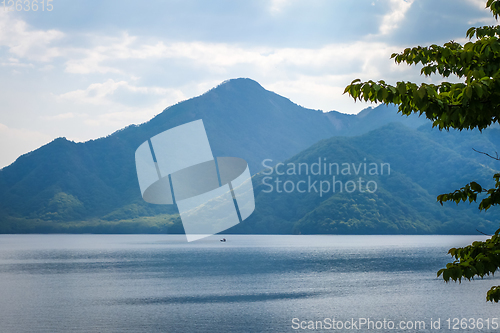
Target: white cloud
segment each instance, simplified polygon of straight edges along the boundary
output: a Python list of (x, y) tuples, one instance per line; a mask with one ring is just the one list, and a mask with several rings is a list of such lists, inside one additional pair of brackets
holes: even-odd
[(107, 98), (108, 96), (113, 94), (116, 89), (121, 86), (128, 86), (127, 82), (123, 81), (115, 82), (112, 78), (103, 83), (96, 83), (92, 84), (85, 89), (81, 89), (64, 93), (58, 96), (59, 99), (64, 100), (68, 100), (79, 103), (87, 103), (97, 105), (101, 105), (112, 104)]
[(468, 25), (475, 26), (482, 25), (480, 26), (487, 25), (497, 25), (498, 23), (494, 17), (492, 15), (491, 17), (487, 17), (479, 18), (472, 20), (467, 21)]
[(0, 141), (2, 144), (0, 158), (0, 169), (14, 162), (20, 154), (22, 152), (27, 152), (32, 151), (49, 142), (52, 138), (51, 136), (37, 131), (32, 131), (24, 129), (12, 128), (0, 123)]
[[(391, 53), (401, 51), (400, 48), (379, 42), (360, 42), (327, 45), (320, 48), (294, 48), (244, 47), (225, 43), (184, 42), (167, 44), (162, 41), (153, 41), (149, 43), (139, 43), (137, 38), (125, 34), (106, 45), (98, 45), (86, 51), (85, 55), (91, 58), (70, 61), (74, 63), (91, 64), (80, 67), (88, 72), (92, 70), (115, 72), (120, 72), (125, 69), (105, 59), (131, 59), (145, 63), (150, 60), (159, 60), (169, 62), (181, 59), (188, 68), (199, 68), (201, 72), (206, 72), (224, 79), (244, 76), (255, 79), (271, 88), (277, 87), (276, 92), (285, 95), (303, 106), (326, 110), (334, 109), (351, 113), (359, 111), (359, 104), (348, 103), (345, 96), (341, 96), (344, 88), (353, 78), (372, 79), (389, 79), (387, 73), (393, 73), (400, 77), (405, 74), (407, 79), (418, 80), (419, 73), (416, 69), (397, 65), (389, 58)], [(131, 80), (119, 80), (109, 79), (104, 82), (90, 84), (86, 89), (79, 89), (58, 95), (58, 99), (80, 104), (89, 104), (108, 107), (115, 110), (105, 114), (118, 113), (119, 107), (124, 118), (133, 120), (133, 116), (125, 116), (125, 112), (139, 114), (138, 110), (161, 100), (171, 102), (160, 106), (158, 110), (209, 89), (221, 81), (215, 79), (184, 83), (180, 88), (170, 89), (152, 86), (136, 86), (130, 82), (141, 81), (133, 72), (128, 74)], [(96, 125), (98, 118), (105, 123), (113, 123), (110, 116), (106, 115), (87, 122)], [(143, 103), (135, 108), (129, 104), (141, 104), (134, 102), (134, 98), (138, 101), (142, 99)], [(206, 87), (203, 91), (195, 85)]]
[(50, 116), (41, 116), (42, 119), (55, 120), (72, 119), (78, 116), (79, 115), (73, 112), (67, 112), (65, 113), (61, 113), (56, 115)]
[[(324, 5), (321, 1), (305, 7), (296, 6), (294, 0), (275, 0), (264, 4), (257, 10), (265, 16), (266, 20), (255, 25), (257, 33), (265, 26), (270, 35), (268, 41), (260, 43), (261, 38), (253, 39), (252, 32), (236, 31), (225, 35), (223, 30), (213, 30), (192, 33), (195, 29), (180, 29), (184, 23), (174, 23), (162, 32), (147, 30), (160, 25), (145, 26), (139, 33), (122, 21), (113, 31), (97, 33), (89, 25), (71, 24), (66, 20), (50, 23), (55, 27), (70, 27), (53, 29), (37, 28), (13, 16), (0, 12), (0, 73), (3, 77), (0, 113), (0, 122), (14, 126), (27, 126), (25, 130), (0, 127), (1, 142), (12, 142), (4, 151), (18, 145), (17, 155), (31, 149), (55, 136), (63, 136), (80, 141), (103, 136), (129, 124), (145, 122), (168, 106), (203, 93), (226, 79), (244, 77), (255, 79), (266, 88), (284, 96), (308, 108), (355, 113), (367, 105), (359, 103), (355, 104), (349, 96), (342, 95), (344, 87), (354, 79), (384, 79), (390, 84), (402, 79), (419, 82), (436, 80), (420, 77), (418, 68), (395, 64), (389, 57), (391, 53), (402, 51), (403, 46), (392, 45), (398, 41), (390, 36), (408, 19), (413, 0), (384, 0), (390, 10), (383, 12), (387, 6), (372, 7), (370, 1), (353, 5), (349, 2), (337, 2), (344, 5)], [(359, 29), (350, 42), (338, 43), (342, 31), (329, 24), (329, 14), (338, 8), (337, 17), (347, 20), (353, 17), (354, 22), (364, 22), (366, 16), (359, 16), (359, 6), (369, 6), (370, 26), (385, 13), (379, 25), (370, 30), (374, 34), (362, 36), (366, 31), (366, 25), (353, 25), (353, 30)], [(484, 0), (466, 0), (474, 6), (484, 8)], [(274, 42), (292, 35), (294, 42)], [(302, 19), (293, 15), (308, 16), (298, 27), (293, 25)], [(322, 34), (318, 42), (310, 43), (307, 39)], [(219, 20), (214, 22), (224, 23), (222, 12)], [(206, 15), (220, 15), (218, 10)], [(200, 27), (210, 27), (205, 21)], [(241, 32), (241, 39), (233, 37)], [(310, 10), (305, 14), (301, 7)], [(350, 12), (341, 12), (349, 7)], [(404, 43), (413, 43), (405, 38)], [(331, 38), (324, 31), (331, 32)]]
[(2, 66), (10, 67), (17, 68), (15, 67), (20, 68), (24, 67), (27, 68), (34, 68), (34, 65), (31, 63), (23, 63), (18, 60), (20, 59), (14, 58), (10, 58), (6, 60), (8, 61), (0, 62), (1, 67)]
[(147, 44), (148, 43), (139, 44), (138, 38), (125, 34), (118, 38), (100, 38), (101, 43), (90, 49), (72, 50), (73, 57), (65, 63), (67, 72), (77, 74), (104, 73), (125, 73), (126, 71), (122, 68), (116, 67), (111, 63), (115, 60), (125, 60), (132, 59), (137, 60), (160, 59), (188, 59), (193, 61), (197, 61), (200, 65), (208, 65), (220, 67), (225, 67), (233, 65), (237, 63), (250, 62), (254, 54), (242, 48), (222, 43), (216, 44), (212, 43), (194, 42), (175, 42), (166, 44), (162, 41), (157, 41)]
[(112, 98), (119, 90), (130, 96), (135, 96), (139, 97), (147, 95), (160, 98), (167, 96), (173, 97), (178, 100), (182, 100), (186, 98), (181, 91), (174, 89), (169, 89), (157, 87), (140, 87), (129, 84), (127, 81), (114, 81), (113, 79), (109, 79), (103, 83), (95, 83), (90, 85), (85, 89), (81, 89), (64, 93), (56, 97), (62, 100), (69, 100), (78, 103), (85, 103), (97, 105), (101, 105), (120, 104), (127, 105), (126, 102), (122, 103), (118, 100)]
[(484, 0), (465, 0), (465, 2), (469, 3), (476, 6), (479, 9), (485, 9), (486, 7), (486, 1)]
[(390, 0), (390, 6), (391, 8), (388, 14), (384, 15), (382, 22), (380, 26), (380, 34), (384, 35), (388, 34), (399, 27), (400, 23), (404, 20), (406, 12), (409, 10), (414, 1), (415, 0)]
[(124, 35), (120, 38), (105, 41), (107, 45), (99, 45), (81, 52), (82, 58), (67, 60), (66, 65), (66, 72), (82, 74), (99, 73), (124, 73), (126, 69), (111, 60), (133, 59), (137, 61), (162, 60), (181, 60), (188, 63), (190, 68), (198, 68), (206, 72), (220, 74), (231, 74), (231, 68), (242, 65), (248, 65), (260, 72), (283, 69), (289, 70), (293, 68), (300, 71), (324, 71), (326, 66), (329, 75), (334, 68), (339, 71), (345, 71), (346, 64), (352, 64), (366, 61), (376, 55), (389, 56), (388, 46), (382, 43), (368, 42), (356, 42), (349, 44), (336, 44), (328, 45), (318, 48), (297, 48), (243, 47), (239, 45), (224, 43), (188, 42), (178, 42), (166, 43), (162, 41), (140, 44), (137, 38), (129, 35)]
[(140, 52), (132, 47), (132, 46), (136, 39), (135, 37), (131, 37), (125, 33), (119, 37), (108, 37), (88, 35), (87, 39), (91, 40), (95, 46), (88, 48), (76, 48), (68, 50), (71, 55), (65, 64), (66, 68), (66, 72), (77, 74), (102, 73), (100, 74), (111, 73), (123, 73), (123, 71), (119, 69), (102, 65), (103, 62), (116, 59), (122, 59), (133, 58), (132, 53), (136, 53)]
[(43, 62), (49, 61), (61, 55), (60, 49), (50, 44), (63, 38), (65, 34), (55, 29), (47, 30), (39, 30), (31, 29), (25, 21), (13, 18), (10, 14), (2, 10), (0, 13), (0, 46), (6, 46), (10, 53), (18, 57), (27, 59), (32, 61)]
[(277, 14), (281, 12), (290, 2), (290, 0), (271, 0), (270, 3), (270, 12), (273, 14)]
[[(134, 36), (124, 35), (107, 46), (101, 45), (96, 46), (85, 53), (89, 58), (78, 60), (71, 60), (71, 64), (82, 63), (81, 70), (74, 70), (79, 66), (73, 67), (73, 72), (97, 70), (98, 71), (120, 72), (125, 69), (105, 60), (108, 59), (134, 59), (139, 62), (146, 62), (150, 60), (159, 60), (168, 62), (181, 59), (188, 68), (198, 68), (203, 72), (222, 77), (224, 79), (244, 76), (256, 79), (262, 83), (268, 82), (273, 86), (283, 86), (284, 81), (289, 80), (294, 86), (302, 82), (302, 96), (309, 96), (308, 100), (301, 101), (302, 105), (326, 110), (339, 108), (335, 103), (337, 91), (349, 83), (354, 77), (383, 78), (382, 70), (390, 70), (400, 73), (408, 70), (396, 66), (389, 58), (390, 54), (401, 49), (378, 42), (357, 42), (346, 44), (327, 45), (320, 48), (286, 48), (252, 47), (244, 48), (237, 45), (222, 43), (185, 42), (167, 44), (161, 41), (154, 41), (148, 44), (141, 44)], [(209, 88), (204, 81), (185, 83), (182, 88), (174, 89), (146, 86), (138, 87), (125, 80), (108, 79), (104, 82), (91, 84), (86, 88), (72, 91), (58, 95), (58, 99), (81, 103), (106, 106), (121, 104), (122, 108), (132, 101), (127, 97), (135, 96), (139, 99), (146, 96), (158, 99), (162, 96), (168, 96), (169, 101), (177, 102), (191, 96), (193, 91), (200, 92), (194, 85), (203, 84)], [(298, 91), (287, 89), (288, 95), (281, 91), (277, 91), (294, 100)], [(313, 80), (321, 83), (322, 89), (310, 89)], [(132, 73), (128, 73), (134, 82), (140, 80)], [(122, 91), (123, 100), (117, 99), (118, 91)], [(309, 77), (307, 84), (299, 78)], [(221, 80), (208, 80), (217, 84)], [(332, 82), (331, 86), (326, 86), (325, 82)]]
[[(85, 89), (81, 89), (64, 93), (55, 97), (61, 106), (71, 106), (74, 111), (62, 113), (45, 118), (58, 122), (65, 121), (76, 122), (93, 127), (100, 127), (112, 131), (131, 124), (135, 124), (144, 122), (160, 112), (166, 107), (186, 99), (186, 97), (181, 90), (155, 87), (143, 87), (133, 85), (126, 81), (115, 81), (110, 79), (102, 83), (95, 83), (90, 85)], [(103, 136), (110, 133), (102, 133)]]
[[(353, 105), (353, 100), (348, 96), (343, 94), (344, 88), (338, 82), (343, 80), (333, 76), (328, 76), (319, 78), (312, 76), (301, 76), (293, 80), (287, 79), (270, 83), (265, 85), (266, 89), (276, 92), (284, 96), (293, 96), (292, 101), (306, 108), (316, 108), (308, 102), (311, 95), (316, 96), (318, 105), (330, 105), (330, 108), (321, 108), (321, 110), (326, 111), (334, 110), (344, 112), (347, 110), (351, 113), (356, 113), (370, 105), (369, 103), (357, 103)], [(353, 78), (344, 78), (347, 83)]]

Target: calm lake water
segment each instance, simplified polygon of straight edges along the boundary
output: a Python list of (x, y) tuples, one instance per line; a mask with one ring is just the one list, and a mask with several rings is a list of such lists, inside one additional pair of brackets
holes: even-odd
[[(215, 236), (188, 244), (184, 236), (170, 235), (0, 235), (0, 332), (305, 332), (328, 331), (333, 319), (353, 328), (335, 331), (362, 332), (448, 332), (499, 332), (493, 327), (500, 318), (500, 305), (485, 302), (486, 291), (493, 285), (500, 285), (500, 280), (493, 278), (469, 282), (445, 284), (435, 273), (448, 262), (447, 249), (468, 244), (474, 240), (485, 240), (480, 236), (248, 236), (239, 235)], [(310, 322), (322, 321), (323, 330), (306, 329)], [(455, 324), (462, 318), (468, 319), (463, 329)], [(440, 320), (440, 327), (431, 329), (430, 321)], [(399, 329), (401, 321), (409, 327), (414, 329)], [(471, 326), (483, 322), (481, 331)], [(366, 330), (370, 320), (374, 329)], [(376, 329), (385, 321), (386, 328)], [(416, 321), (424, 321), (425, 328), (419, 325)], [(228, 240), (225, 244), (218, 240), (223, 237)], [(394, 323), (394, 329), (389, 329), (390, 322)]]

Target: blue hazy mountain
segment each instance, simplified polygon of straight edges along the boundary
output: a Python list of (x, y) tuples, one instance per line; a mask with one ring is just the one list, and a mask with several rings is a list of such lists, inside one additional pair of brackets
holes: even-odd
[[(328, 156), (325, 148), (324, 158), (353, 159), (357, 156), (392, 163), (395, 177), (380, 179), (380, 199), (368, 200), (371, 213), (380, 216), (381, 223), (394, 223), (404, 210), (414, 212), (404, 219), (409, 227), (391, 228), (392, 232), (438, 232), (455, 217), (452, 209), (436, 211), (435, 195), (443, 188), (452, 190), (470, 180), (465, 176), (488, 175), (494, 164), (490, 160), (481, 162), (476, 158), (488, 159), (484, 156), (467, 156), (467, 138), (473, 138), (479, 149), (494, 149), (500, 140), (495, 132), (489, 132), (488, 136), (472, 132), (469, 137), (430, 130), (426, 119), (399, 116), (394, 106), (381, 106), (365, 109), (356, 116), (333, 111), (327, 113), (302, 107), (281, 96), (266, 90), (255, 81), (248, 79), (235, 79), (224, 82), (202, 95), (166, 108), (163, 112), (144, 124), (129, 126), (106, 137), (77, 144), (61, 137), (32, 152), (21, 156), (11, 165), (0, 170), (0, 232), (183, 232), (175, 207), (146, 204), (142, 199), (137, 181), (134, 157), (135, 149), (147, 139), (170, 128), (198, 119), (203, 119), (214, 156), (232, 156), (244, 158), (249, 164), (252, 175), (262, 171), (264, 159), (271, 165), (291, 158), (297, 160), (333, 140), (339, 140)], [(312, 217), (324, 211), (328, 200), (336, 200), (337, 194), (327, 200), (310, 197), (303, 202), (300, 197), (263, 195), (261, 185), (255, 183), (257, 208), (251, 220), (240, 227), (242, 232), (306, 233), (325, 232), (344, 232), (349, 229), (357, 233), (374, 232), (358, 223), (354, 226), (348, 223), (353, 218), (347, 215), (337, 216), (334, 221), (346, 221), (348, 227), (326, 229), (316, 224), (321, 220)], [(449, 161), (446, 171), (435, 177), (425, 177), (436, 173), (431, 167), (425, 172), (415, 167), (417, 159), (428, 162), (435, 158), (435, 167)], [(416, 189), (423, 198), (419, 207), (404, 199), (397, 191), (398, 186)], [(291, 216), (291, 211), (283, 215), (282, 211), (290, 210), (289, 202), (302, 212)], [(278, 221), (282, 228), (266, 226), (267, 221)], [(383, 127), (395, 121), (403, 125)], [(346, 205), (345, 214), (350, 214), (352, 206)], [(489, 226), (489, 220), (480, 217), (483, 224)], [(376, 144), (383, 139), (385, 143), (381, 147)], [(408, 168), (400, 167), (406, 161)], [(393, 183), (399, 178), (402, 183)], [(349, 196), (340, 196), (343, 201)], [(270, 202), (276, 202), (273, 208)]]
[(425, 125), (416, 130), (397, 123), (392, 123), (358, 137), (334, 137), (317, 143), (279, 165), (278, 169), (267, 167), (253, 179), (258, 209), (247, 221), (234, 227), (231, 231), (236, 233), (259, 232), (264, 233), (345, 234), (475, 234), (478, 230), (491, 233), (497, 229), (500, 214), (493, 209), (486, 213), (477, 211), (477, 205), (463, 205), (445, 204), (443, 208), (435, 199), (438, 194), (451, 192), (473, 180), (485, 186), (493, 186), (492, 176), (498, 168), (499, 162), (475, 152), (471, 148), (493, 152), (499, 149), (500, 130), (490, 129), (483, 132), (440, 132)]

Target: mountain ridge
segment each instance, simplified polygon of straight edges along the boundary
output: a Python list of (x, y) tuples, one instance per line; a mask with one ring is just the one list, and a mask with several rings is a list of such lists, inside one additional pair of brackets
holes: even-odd
[[(162, 112), (143, 124), (128, 126), (102, 138), (77, 143), (61, 138), (21, 156), (12, 164), (0, 170), (0, 232), (183, 232), (175, 206), (150, 205), (142, 200), (137, 182), (134, 157), (135, 149), (149, 138), (166, 130), (193, 120), (203, 119), (214, 156), (228, 156), (241, 157), (249, 163), (251, 173), (255, 174), (262, 170), (263, 159), (271, 159), (276, 163), (299, 155), (322, 140), (328, 140), (332, 137), (342, 137), (344, 146), (361, 145), (359, 137), (395, 121), (404, 124), (404, 129), (399, 129), (400, 133), (411, 131), (428, 139), (426, 146), (430, 147), (440, 140), (435, 132), (426, 130), (431, 125), (428, 120), (414, 116), (407, 117), (397, 114), (395, 106), (382, 105), (363, 110), (361, 115), (347, 115), (334, 110), (327, 113), (302, 107), (287, 98), (265, 89), (256, 81), (241, 78), (226, 81), (201, 95), (165, 108)], [(458, 142), (462, 150), (455, 155), (458, 160), (466, 146), (464, 140), (450, 136), (447, 144), (453, 152), (453, 144)], [(484, 143), (483, 147), (495, 147), (500, 140), (496, 134), (486, 141), (474, 135), (475, 141)], [(438, 192), (437, 184), (445, 184), (450, 179), (443, 176), (443, 180), (434, 182), (436, 189), (425, 189), (430, 196)], [(390, 151), (378, 149), (373, 140), (363, 143), (387, 157)], [(415, 186), (420, 186), (419, 179), (404, 176)], [(396, 150), (398, 139), (394, 137), (388, 141)], [(457, 184), (474, 172), (470, 171), (453, 184)], [(397, 127), (388, 127), (387, 131), (396, 131)], [(291, 227), (289, 232), (302, 232)]]
[[(346, 191), (319, 195), (317, 191), (302, 193), (295, 191), (288, 193), (271, 191), (268, 184), (279, 178), (282, 185), (288, 181), (298, 186), (298, 181), (316, 182), (355, 181), (357, 177), (351, 178), (336, 174), (334, 181), (323, 175), (316, 176), (310, 181), (306, 176), (289, 175), (282, 170), (279, 175), (275, 172), (256, 175), (254, 183), (257, 203), (260, 207), (247, 221), (234, 227), (229, 232), (240, 233), (258, 232), (267, 233), (325, 234), (437, 234), (474, 234), (478, 228), (488, 233), (494, 232), (498, 227), (499, 213), (495, 211), (479, 212), (474, 205), (457, 205), (446, 203), (443, 207), (436, 202), (436, 195), (444, 191), (451, 191), (473, 179), (485, 186), (493, 185), (492, 174), (493, 169), (486, 167), (471, 157), (466, 157), (447, 147), (429, 139), (426, 131), (411, 129), (400, 124), (392, 123), (358, 137), (334, 137), (320, 141), (293, 157), (283, 162), (283, 164), (310, 165), (322, 160), (328, 161), (355, 163), (366, 161), (390, 164), (391, 176), (378, 175), (366, 178), (365, 182), (371, 179), (378, 184), (378, 189), (373, 193), (354, 191), (350, 194)], [(427, 166), (429, 159), (416, 157), (409, 154), (403, 155), (409, 144), (420, 148), (411, 151), (425, 156), (430, 149), (434, 155), (439, 157), (431, 167)], [(449, 170), (456, 170), (458, 177), (449, 177)], [(420, 169), (425, 169), (425, 173), (415, 173)], [(399, 150), (394, 151), (394, 146), (399, 146)], [(265, 176), (272, 179), (264, 182)]]

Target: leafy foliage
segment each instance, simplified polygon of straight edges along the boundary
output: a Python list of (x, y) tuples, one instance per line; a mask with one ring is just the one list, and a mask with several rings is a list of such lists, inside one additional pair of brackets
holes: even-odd
[[(476, 41), (470, 41), (464, 45), (451, 41), (442, 46), (434, 45), (423, 47), (419, 46), (405, 49), (402, 53), (395, 53), (391, 55), (397, 64), (406, 63), (410, 65), (422, 64), (421, 73), (426, 76), (439, 73), (444, 79), (453, 75), (464, 81), (457, 83), (443, 82), (437, 85), (424, 83), (420, 85), (410, 82), (399, 81), (393, 86), (382, 80), (361, 82), (358, 78), (345, 88), (345, 93), (349, 93), (354, 99), (376, 102), (399, 104), (399, 112), (406, 115), (413, 113), (423, 114), (441, 129), (455, 128), (460, 129), (484, 128), (499, 121), (500, 101), (500, 26), (486, 27), (471, 28), (467, 31), (467, 35), (471, 40), (476, 37)], [(488, 5), (497, 16), (498, 1), (488, 1)]]
[(478, 183), (473, 181), (461, 188), (451, 193), (438, 195), (437, 200), (442, 204), (446, 201), (453, 201), (458, 204), (462, 201), (469, 201), (469, 203), (476, 202), (478, 194), (487, 193), (487, 196), (483, 199), (481, 201), (479, 205), (479, 210), (488, 210), (491, 206), (500, 204), (500, 174), (498, 173), (493, 176), (495, 180), (495, 187), (487, 190), (482, 188)]
[[(462, 278), (470, 280), (477, 276), (482, 277), (495, 273), (498, 269), (500, 265), (500, 229), (492, 237), (484, 242), (474, 242), (470, 245), (462, 248), (453, 248), (449, 250), (449, 254), (455, 258), (455, 261), (446, 265), (446, 267), (438, 271), (437, 275), (442, 276), (445, 281), (453, 280), (461, 282)], [(497, 302), (500, 300), (500, 286), (490, 288), (487, 294), (487, 300)]]
[[(418, 84), (402, 81), (390, 86), (384, 80), (363, 82), (356, 78), (344, 91), (357, 100), (398, 104), (398, 112), (407, 115), (417, 113), (433, 121), (433, 125), (441, 129), (476, 129), (483, 130), (493, 124), (500, 122), (500, 25), (495, 26), (473, 27), (466, 32), (469, 41), (463, 45), (454, 41), (450, 41), (442, 46), (434, 45), (426, 47), (417, 46), (391, 55), (397, 64), (422, 65), (421, 74), (427, 76), (438, 74), (445, 79), (454, 76), (462, 82), (454, 83), (445, 81), (439, 84)], [(471, 245), (460, 249), (450, 249), (449, 254), (455, 257), (455, 261), (437, 273), (442, 276), (445, 281), (461, 281), (462, 277), (469, 280), (476, 276), (482, 277), (494, 273), (500, 266), (499, 228), (492, 238), (484, 242), (475, 242)], [(500, 204), (500, 174), (496, 173), (493, 177), (495, 181), (495, 187), (487, 190), (474, 181), (451, 193), (439, 195), (437, 199), (442, 205), (446, 200), (458, 203), (462, 201), (475, 202), (480, 194), (485, 194), (479, 205), (479, 210), (487, 210), (492, 206)], [(500, 13), (500, 0), (487, 0), (486, 4), (496, 19)], [(487, 295), (487, 300), (498, 302), (500, 298), (500, 286), (491, 288)]]

